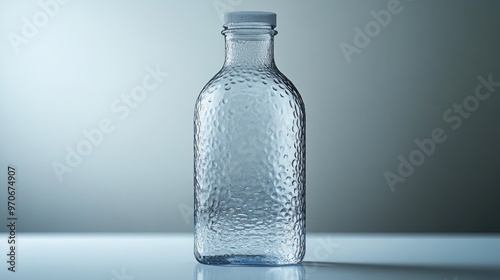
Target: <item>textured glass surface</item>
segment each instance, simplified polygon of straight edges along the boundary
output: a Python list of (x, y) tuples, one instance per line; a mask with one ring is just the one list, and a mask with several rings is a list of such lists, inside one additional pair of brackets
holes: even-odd
[(272, 35), (256, 40), (238, 37), (237, 31), (233, 39), (226, 38), (226, 62), (223, 68), (201, 91), (195, 107), (195, 137), (194, 141), (195, 165), (194, 183), (195, 187), (195, 256), (201, 263), (218, 264), (288, 264), (300, 262), (305, 252), (305, 114), (303, 102), (298, 92), (291, 82), (277, 70), (272, 59)]

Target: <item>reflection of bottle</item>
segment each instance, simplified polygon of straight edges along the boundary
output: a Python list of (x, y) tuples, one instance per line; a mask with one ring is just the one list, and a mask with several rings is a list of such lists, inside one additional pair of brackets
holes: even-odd
[(273, 52), (273, 39), (275, 34), (276, 14), (265, 12), (232, 12), (224, 15), (224, 34), (226, 41), (226, 54), (224, 66), (205, 86), (198, 97), (195, 108), (194, 166), (195, 200), (195, 255), (198, 261), (209, 264), (290, 264), (300, 262), (305, 254), (305, 112), (303, 102), (296, 88), (275, 66)]
[(197, 264), (194, 269), (194, 280), (232, 280), (236, 279), (243, 280), (284, 280), (282, 279), (291, 280), (301, 280), (305, 279), (305, 269), (300, 265), (278, 266), (269, 267), (271, 266), (253, 266), (249, 267), (235, 266), (214, 266)]

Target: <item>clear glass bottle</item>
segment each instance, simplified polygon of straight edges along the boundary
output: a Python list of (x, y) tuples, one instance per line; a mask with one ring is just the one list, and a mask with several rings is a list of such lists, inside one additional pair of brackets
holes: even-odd
[(223, 33), (226, 44), (226, 55), (223, 67), (203, 88), (196, 102), (194, 118), (194, 180), (195, 196), (194, 211), (195, 257), (199, 262), (207, 264), (259, 264), (270, 265), (299, 263), (305, 252), (305, 111), (302, 99), (294, 85), (277, 69), (274, 60), (274, 41), (276, 21), (276, 14), (267, 12), (232, 12), (224, 15)]

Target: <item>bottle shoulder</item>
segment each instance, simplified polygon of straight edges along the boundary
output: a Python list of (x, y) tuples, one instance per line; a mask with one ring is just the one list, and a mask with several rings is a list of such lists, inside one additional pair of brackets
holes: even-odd
[(259, 98), (271, 98), (282, 99), (287, 102), (291, 101), (303, 108), (304, 106), (302, 98), (299, 92), (293, 83), (280, 71), (275, 67), (256, 68), (242, 67), (236, 67), (223, 67), (202, 89), (198, 98), (198, 102), (207, 99), (222, 99), (242, 95), (253, 96)]

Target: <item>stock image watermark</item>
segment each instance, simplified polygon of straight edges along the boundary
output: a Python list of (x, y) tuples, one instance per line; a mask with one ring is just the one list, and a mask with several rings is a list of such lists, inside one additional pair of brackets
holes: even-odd
[[(383, 175), (391, 191), (394, 192), (398, 183), (402, 184), (415, 172), (417, 167), (421, 166), (427, 158), (431, 157), (436, 152), (438, 145), (447, 141), (449, 137), (446, 128), (438, 127), (432, 130), (429, 137), (422, 139), (414, 139), (415, 149), (408, 153), (408, 156), (399, 155), (397, 158), (399, 163), (395, 172), (385, 171)], [(486, 78), (480, 75), (477, 78), (479, 82), (475, 88), (474, 93), (467, 96), (459, 103), (455, 103), (452, 107), (445, 110), (442, 115), (442, 119), (452, 131), (457, 130), (461, 127), (464, 121), (472, 116), (472, 113), (479, 109), (481, 102), (488, 100), (500, 85), (500, 81), (494, 81), (491, 73)]]
[(22, 17), (21, 19), (22, 25), (19, 32), (10, 32), (7, 36), (12, 47), (15, 52), (19, 54), (20, 47), (27, 44), (34, 38), (39, 34), (40, 30), (47, 26), (51, 20), (58, 15), (63, 7), (71, 1), (69, 0), (42, 0), (38, 2), (39, 9), (30, 17)]
[[(364, 48), (368, 46), (374, 38), (380, 35), (383, 29), (387, 27), (392, 21), (394, 16), (399, 14), (405, 9), (399, 0), (389, 0), (387, 4), (387, 8), (379, 11), (372, 10), (369, 12), (373, 19), (366, 23), (363, 28), (357, 27), (359, 26), (354, 27), (354, 37), (352, 43), (348, 43), (344, 41), (339, 44), (340, 49), (342, 52), (347, 63), (351, 63), (352, 59), (351, 57), (355, 54), (360, 54)], [(413, 0), (406, 0), (411, 1)]]
[[(104, 117), (97, 123), (96, 127), (82, 130), (82, 139), (73, 145), (67, 145), (65, 148), (66, 154), (64, 162), (53, 161), (51, 165), (56, 176), (60, 182), (63, 182), (64, 175), (71, 172), (83, 162), (84, 158), (90, 155), (95, 148), (103, 143), (105, 136), (113, 132), (116, 127), (115, 122), (112, 117)], [(120, 121), (127, 119), (132, 111), (138, 108), (141, 103), (148, 97), (150, 93), (159, 87), (159, 86), (170, 74), (161, 70), (159, 64), (155, 68), (148, 66), (145, 68), (146, 74), (142, 79), (142, 83), (132, 88), (129, 93), (123, 93), (120, 97), (113, 100), (110, 105), (110, 112)]]
[(16, 204), (17, 200), (17, 174), (18, 168), (14, 165), (8, 165), (6, 170), (7, 176), (7, 183), (6, 181), (7, 189), (7, 217), (6, 226), (8, 235), (7, 240), (7, 257), (8, 271), (12, 272), (16, 272), (17, 246), (17, 240), (16, 235), (18, 218), (16, 214), (17, 208)]
[(336, 242), (333, 237), (334, 236), (329, 235), (329, 236), (322, 238), (318, 240), (319, 245), (312, 249), (312, 257), (307, 259), (306, 264), (307, 262), (307, 268), (304, 279), (308, 279), (311, 277), (311, 273), (314, 273), (322, 263), (333, 262), (331, 258), (337, 249), (341, 247), (340, 243)]
[(183, 219), (186, 224), (186, 225), (190, 225), (193, 223), (194, 217), (194, 208), (184, 203), (180, 203), (178, 206), (178, 208)]
[(222, 15), (225, 13), (234, 11), (238, 6), (242, 4), (244, 0), (214, 0), (212, 3), (213, 6), (215, 11), (219, 17), (221, 19), (222, 19)]
[(129, 274), (124, 270), (126, 269), (122, 267), (120, 272), (114, 269), (111, 270), (111, 274), (113, 275), (113, 279), (112, 277), (111, 280), (134, 280), (135, 278), (135, 277)]

